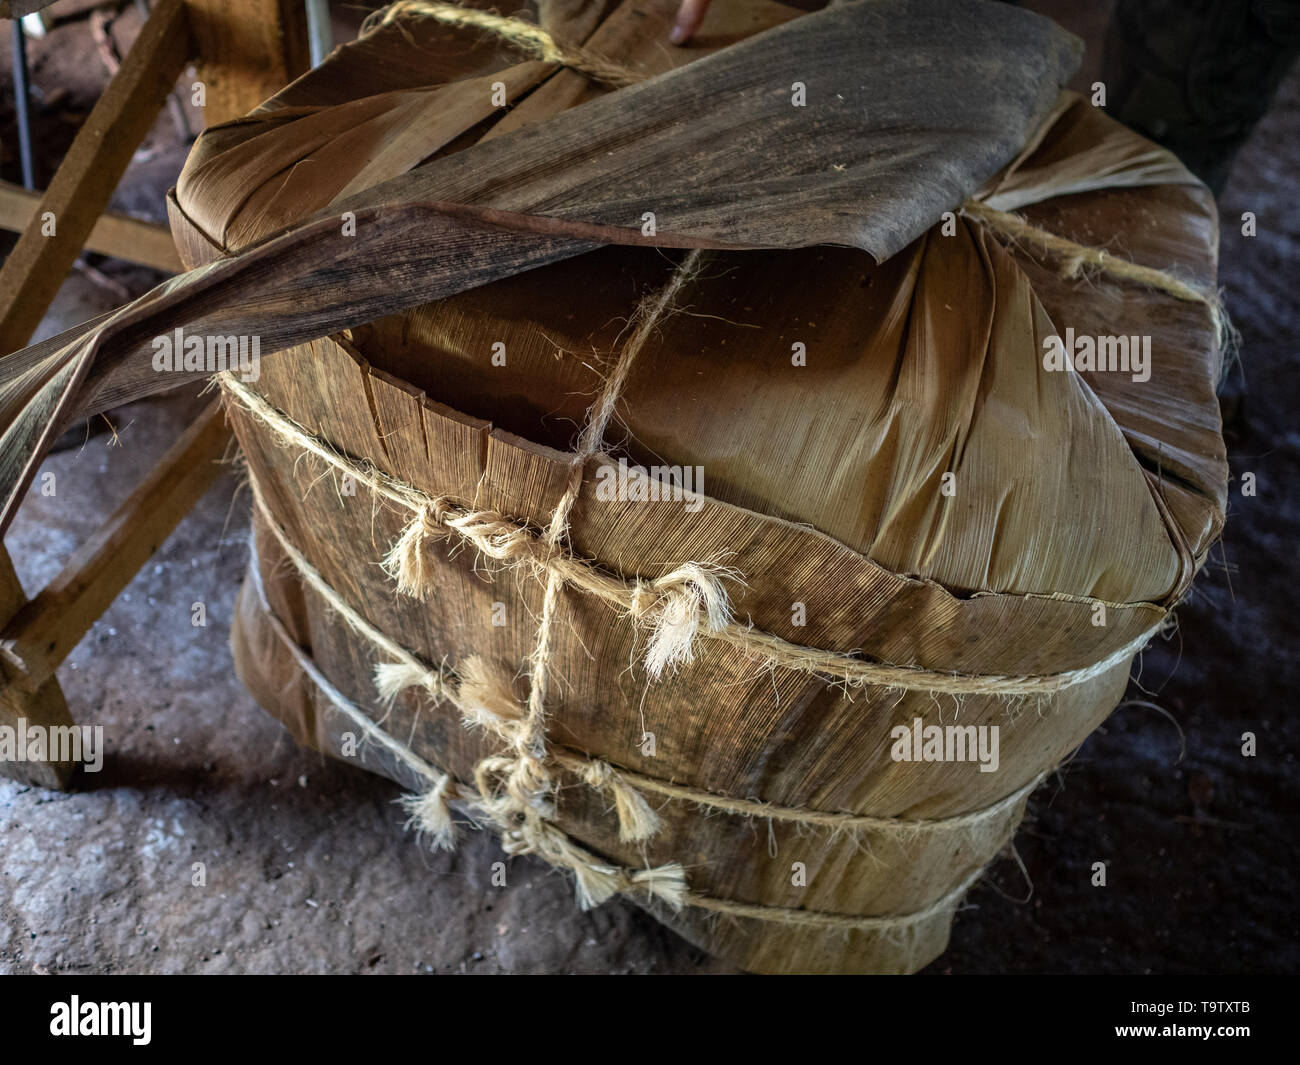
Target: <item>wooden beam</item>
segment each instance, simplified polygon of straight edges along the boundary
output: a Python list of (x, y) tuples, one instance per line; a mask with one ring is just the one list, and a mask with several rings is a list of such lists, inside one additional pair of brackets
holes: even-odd
[(47, 680), (93, 624), (222, 472), (221, 459), (230, 438), (219, 400), (214, 400), (99, 530), (80, 547), (50, 584), (14, 614), (0, 635), (0, 656), (18, 673), (21, 686), (34, 690)]
[(197, 78), (205, 87), (204, 118), (209, 126), (245, 115), (310, 68), (305, 8), (302, 0), (188, 0), (190, 22), (197, 49)]
[[(134, 152), (149, 131), (167, 95), (193, 54), (183, 0), (159, 0), (126, 58), (83, 125), (40, 202), (39, 210), (0, 269), (0, 355), (26, 345), (100, 216)], [(42, 233), (42, 218), (47, 212), (54, 216), (54, 235)]]
[[(33, 690), (21, 688), (16, 683), (20, 673), (6, 662), (0, 662), (0, 725), (18, 730), (24, 726), (59, 727), (74, 724), (57, 679), (50, 678)], [(0, 774), (33, 785), (56, 789), (65, 788), (73, 776), (75, 765), (67, 762), (0, 761)], [(16, 612), (24, 607), (27, 601), (7, 550), (0, 544), (0, 625), (7, 624)]]
[[(84, 249), (171, 273), (181, 273), (183, 268), (169, 228), (165, 225), (143, 221), (126, 215), (109, 212), (100, 216), (93, 226), (84, 243)], [(0, 180), (0, 228), (21, 233), (36, 216), (43, 194)]]

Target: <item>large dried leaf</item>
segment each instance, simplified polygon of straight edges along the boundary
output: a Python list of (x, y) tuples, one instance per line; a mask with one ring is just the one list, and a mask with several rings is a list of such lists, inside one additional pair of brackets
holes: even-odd
[[(881, 0), (835, 8), (787, 23), (679, 69), (444, 158), (363, 192), (245, 253), (161, 287), (59, 348), (27, 349), (0, 362), (0, 489), (6, 526), (47, 445), (62, 424), (107, 400), (150, 394), (181, 383), (184, 376), (154, 373), (150, 339), (180, 327), (193, 334), (259, 334), (264, 354), (608, 243), (791, 248), (826, 243), (856, 245), (880, 261), (899, 251), (1010, 161), (1045, 117), (1078, 59), (1078, 42), (1043, 18), (1003, 5), (967, 0)], [(341, 237), (338, 211), (356, 212), (357, 236)], [(657, 236), (642, 237), (639, 220), (647, 209), (659, 215)], [(808, 106), (792, 107), (791, 86), (806, 84)]]

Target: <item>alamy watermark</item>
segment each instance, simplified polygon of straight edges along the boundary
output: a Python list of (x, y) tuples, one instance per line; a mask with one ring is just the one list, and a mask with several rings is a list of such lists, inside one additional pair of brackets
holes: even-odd
[(1134, 382), (1147, 382), (1151, 375), (1151, 336), (1079, 335), (1071, 327), (1066, 329), (1064, 337), (1053, 334), (1044, 338), (1043, 367), (1049, 371), (1092, 372), (1117, 372), (1130, 373)]
[(998, 769), (1000, 760), (999, 725), (964, 725), (924, 725), (923, 719), (916, 717), (911, 726), (900, 724), (891, 728), (890, 736), (894, 741), (889, 755), (896, 762), (980, 762), (979, 772), (993, 772)]
[(46, 726), (29, 724), (25, 718), (18, 718), (16, 726), (0, 725), (0, 762), (81, 762), (87, 772), (98, 772), (103, 768), (104, 750), (103, 725)]
[(173, 334), (156, 336), (151, 343), (154, 351), (152, 362), (155, 372), (192, 372), (212, 374), (227, 371), (238, 372), (244, 382), (255, 382), (260, 376), (260, 335), (197, 335), (185, 336), (181, 328), (177, 327)]
[(142, 1046), (151, 1043), (151, 1003), (81, 1001), (78, 995), (71, 995), (69, 1001), (58, 1001), (51, 1004), (49, 1032), (53, 1036), (97, 1036), (130, 1037), (134, 1045)]
[(646, 502), (672, 501), (683, 502), (686, 513), (697, 513), (704, 505), (703, 466), (652, 466), (648, 468), (629, 465), (626, 459), (620, 458), (617, 465), (601, 465), (596, 472), (596, 498), (602, 502), (621, 501)]

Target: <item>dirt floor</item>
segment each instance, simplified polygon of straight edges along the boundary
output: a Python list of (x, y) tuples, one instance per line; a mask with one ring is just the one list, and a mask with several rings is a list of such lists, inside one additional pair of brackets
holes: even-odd
[[(47, 972), (716, 972), (727, 971), (622, 901), (579, 914), (565, 879), (529, 858), (511, 862), (507, 888), (490, 886), (487, 872), (501, 854), (485, 833), (470, 834), (456, 855), (431, 854), (403, 830), (395, 785), (297, 747), (234, 679), (227, 642), (233, 599), (246, 559), (247, 499), (228, 478), (207, 496), (79, 645), (58, 674), (75, 717), (104, 726), (110, 750), (103, 773), (83, 776), (76, 791), (55, 794), (0, 780), (0, 973)], [(956, 919), (950, 949), (929, 972), (1243, 972), (1300, 970), (1293, 889), (1300, 867), (1296, 852), (1300, 663), (1292, 595), (1300, 576), (1300, 434), (1293, 412), (1300, 385), (1295, 339), (1299, 325), (1300, 71), (1295, 72), (1239, 160), (1223, 196), (1222, 284), (1242, 339), (1242, 361), (1224, 395), (1233, 474), (1255, 473), (1257, 496), (1232, 495), (1229, 523), (1170, 642), (1149, 649), (1129, 699), (1159, 705), (1123, 707), (1034, 798), (1012, 857), (997, 863)], [(115, 433), (91, 435), (49, 458), (57, 495), (31, 494), (6, 542), (29, 594), (39, 588), (154, 462), (202, 401), (186, 396), (115, 411)], [(107, 77), (98, 49), (83, 19), (31, 45), (44, 182)], [(149, 271), (89, 255), (89, 268), (74, 269), (41, 333), (48, 336), (158, 281)], [(187, 149), (165, 113), (120, 188), (113, 207), (163, 221), (161, 194), (174, 179)], [(7, 58), (0, 66), (2, 177), (17, 181)], [(1056, 5), (1068, 26), (1095, 43), (1106, 5)], [(1241, 212), (1258, 215), (1258, 236), (1240, 236)], [(1095, 861), (1108, 862), (1109, 886), (1090, 886)], [(1258, 736), (1258, 756), (1241, 756), (1242, 734)], [(115, 29), (123, 46), (134, 32), (129, 11)], [(206, 627), (190, 625), (195, 602), (206, 606)], [(203, 863), (207, 884), (194, 886), (195, 863)]]

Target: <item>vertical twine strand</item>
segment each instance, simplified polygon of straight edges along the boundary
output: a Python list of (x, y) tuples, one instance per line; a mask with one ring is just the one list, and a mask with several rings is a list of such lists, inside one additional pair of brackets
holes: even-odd
[[(547, 700), (555, 616), (564, 579), (554, 567), (548, 571), (535, 645), (529, 660), (530, 692), (522, 721), (512, 731), (513, 760), (504, 787), (513, 804), (512, 814), (527, 826), (551, 815), (553, 783), (546, 765)], [(567, 486), (554, 511), (542, 541), (549, 548), (558, 550), (567, 538), (570, 514), (579, 496), (586, 462), (601, 451), (606, 430), (615, 417), (618, 400), (641, 350), (684, 286), (696, 275), (701, 252), (689, 251), (665, 286), (637, 309), (635, 329), (588, 413), (587, 421), (571, 459)], [(690, 638), (694, 638), (698, 610), (691, 613)], [(591, 886), (580, 881), (580, 894), (591, 895)], [(686, 609), (674, 604), (673, 610)]]

